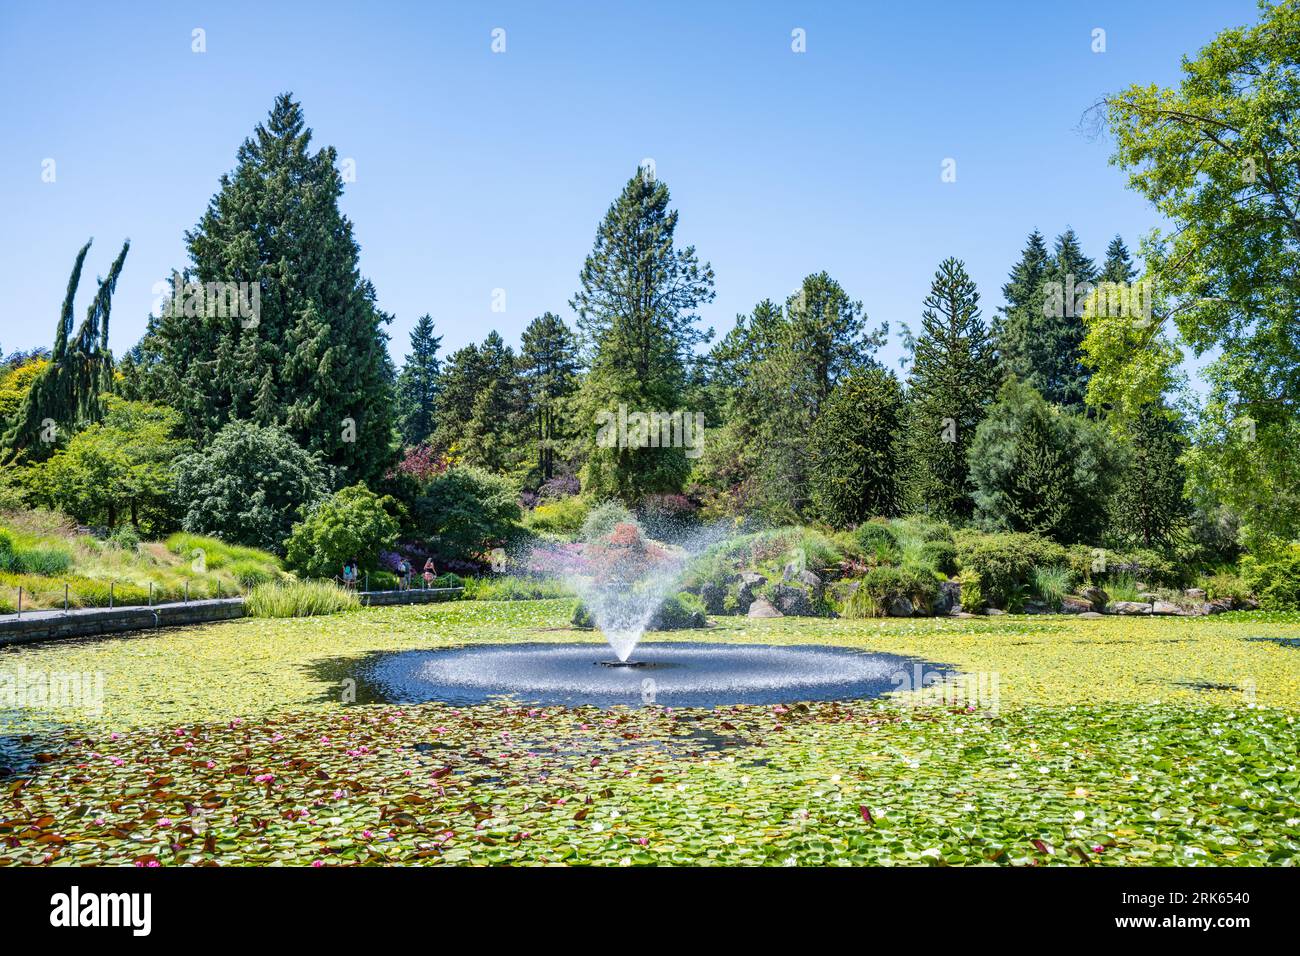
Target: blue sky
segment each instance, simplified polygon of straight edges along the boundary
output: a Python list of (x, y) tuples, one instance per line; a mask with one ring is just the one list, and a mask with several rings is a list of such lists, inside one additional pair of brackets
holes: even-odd
[[(139, 339), (159, 281), (187, 261), (182, 234), (196, 223), (243, 140), (286, 89), (301, 100), (317, 146), (331, 144), (357, 168), (341, 202), (362, 247), (362, 271), (377, 285), (380, 307), (395, 315), (391, 348), (399, 364), (416, 317), (430, 311), (448, 352), (497, 328), (514, 345), (528, 320), (549, 309), (573, 320), (567, 304), (601, 216), (641, 160), (652, 157), (681, 214), (677, 237), (715, 268), (717, 297), (701, 314), (720, 334), (763, 297), (783, 298), (809, 273), (826, 268), (892, 336), (882, 358), (897, 368), (901, 323), (916, 325), (933, 270), (949, 254), (964, 259), (980, 288), (987, 317), (1001, 302), (1001, 286), (1032, 227), (1052, 236), (1071, 224), (1097, 259), (1117, 231), (1133, 248), (1157, 217), (1108, 162), (1110, 143), (1079, 131), (1081, 116), (1100, 97), (1134, 82), (1174, 83), (1180, 61), (1225, 28), (1257, 20), (1254, 0), (1150, 2), (723, 3), (717, 2), (393, 3), (58, 3), (0, 0), (0, 276), (4, 291), (0, 349), (48, 346), (73, 256), (88, 236), (96, 237), (87, 269), (103, 274), (125, 236), (133, 245), (114, 300), (111, 345), (119, 354)], [(945, 158), (956, 159), (957, 182), (940, 181)], [(206, 31), (206, 53), (191, 52), (194, 28)], [(1092, 53), (1094, 27), (1106, 30), (1106, 52)], [(795, 28), (806, 30), (806, 53), (790, 49)], [(505, 30), (505, 53), (490, 49), (495, 28)], [(45, 159), (55, 159), (55, 182), (41, 181)], [(506, 290), (504, 314), (490, 308), (497, 288)], [(83, 280), (79, 316), (94, 285)]]

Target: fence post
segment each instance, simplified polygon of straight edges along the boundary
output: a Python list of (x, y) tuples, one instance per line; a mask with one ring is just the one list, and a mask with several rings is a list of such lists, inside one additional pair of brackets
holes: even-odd
[(189, 602), (189, 585), (190, 583), (187, 577), (185, 581), (184, 592), (184, 601), (187, 605)]
[(110, 581), (109, 598), (109, 609), (114, 609), (114, 589), (115, 581)]
[(65, 582), (64, 605), (64, 609), (66, 615), (69, 609), (69, 586), (67, 582)]
[(365, 587), (364, 588), (367, 592), (369, 591), (368, 574), (368, 569), (364, 574)]
[(20, 585), (18, 589), (17, 612), (18, 617), (21, 617), (22, 609), (23, 588)]

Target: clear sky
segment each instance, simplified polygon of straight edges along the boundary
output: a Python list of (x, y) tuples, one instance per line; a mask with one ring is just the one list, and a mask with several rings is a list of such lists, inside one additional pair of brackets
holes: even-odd
[[(640, 161), (652, 157), (681, 214), (677, 235), (715, 268), (717, 298), (701, 314), (720, 333), (764, 296), (782, 300), (807, 273), (827, 269), (892, 335), (883, 359), (896, 367), (901, 322), (915, 327), (933, 270), (949, 254), (966, 260), (990, 315), (1031, 228), (1053, 236), (1071, 224), (1097, 259), (1117, 231), (1132, 247), (1158, 220), (1109, 162), (1110, 144), (1080, 131), (1081, 115), (1100, 97), (1134, 82), (1171, 84), (1181, 61), (1226, 27), (1256, 22), (1254, 0), (1093, 0), (1089, 2), (692, 2), (404, 3), (258, 2), (112, 4), (0, 0), (0, 349), (48, 346), (75, 251), (94, 235), (87, 273), (103, 273), (126, 236), (133, 245), (114, 300), (111, 345), (119, 354), (140, 338), (158, 281), (187, 262), (182, 234), (196, 223), (243, 140), (286, 89), (301, 101), (317, 147), (332, 143), (357, 169), (342, 198), (383, 309), (394, 314), (391, 348), (399, 364), (416, 317), (430, 311), (448, 352), (497, 328), (514, 345), (528, 320), (549, 309), (573, 321), (568, 305), (598, 221)], [(956, 159), (957, 182), (941, 182), (941, 163)], [(492, 312), (493, 289), (505, 289), (506, 312)], [(192, 53), (194, 28), (205, 30), (206, 52)], [(792, 52), (794, 29), (806, 31), (806, 53)], [(1094, 28), (1105, 29), (1105, 53), (1092, 52)], [(505, 52), (491, 51), (496, 28), (505, 30)], [(46, 159), (54, 159), (55, 182), (41, 179)], [(84, 278), (78, 316), (94, 290)]]

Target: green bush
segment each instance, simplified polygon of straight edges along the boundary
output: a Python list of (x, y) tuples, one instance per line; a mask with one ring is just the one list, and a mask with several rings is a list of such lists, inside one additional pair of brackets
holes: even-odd
[(584, 541), (594, 541), (608, 536), (617, 524), (635, 523), (635, 519), (627, 507), (617, 500), (602, 501), (590, 508), (581, 526), (581, 535)]
[(359, 483), (336, 492), (314, 508), (304, 521), (295, 525), (285, 544), (285, 560), (289, 567), (307, 576), (327, 579), (340, 574), (345, 561), (356, 559), (359, 567), (374, 574), (378, 569), (379, 550), (391, 547), (397, 538), (398, 523), (388, 510), (397, 506), (390, 497), (379, 498)]
[(882, 566), (871, 569), (862, 579), (861, 591), (865, 591), (881, 614), (887, 613), (891, 604), (899, 598), (906, 599), (917, 613), (930, 614), (938, 591), (937, 581), (928, 569), (911, 566)]
[(852, 533), (859, 547), (864, 554), (869, 555), (876, 552), (882, 548), (887, 548), (897, 550), (898, 544), (897, 537), (888, 525), (877, 521), (869, 521), (858, 526)]
[(573, 597), (571, 593), (562, 582), (551, 578), (536, 578), (510, 575), (490, 578), (470, 578), (465, 580), (465, 598), (472, 600), (511, 601), (556, 599)]
[(1242, 577), (1260, 604), (1261, 610), (1300, 610), (1300, 543), (1292, 543), (1273, 554), (1260, 558), (1248, 555), (1241, 560)]
[(65, 573), (71, 564), (71, 556), (67, 550), (58, 547), (43, 545), (27, 547), (15, 544), (12, 535), (7, 531), (0, 528), (0, 572), (8, 572), (18, 574), (53, 575)]
[(247, 597), (245, 607), (249, 616), (267, 618), (305, 617), (332, 614), (360, 607), (360, 599), (356, 592), (346, 590), (331, 582), (317, 581), (301, 581), (284, 584), (278, 583), (261, 584), (255, 587)]
[(959, 577), (960, 587), (960, 604), (964, 612), (971, 613), (980, 613), (987, 605), (981, 585), (981, 575), (973, 569), (968, 569), (961, 572)]
[(571, 536), (578, 534), (582, 530), (590, 509), (586, 502), (579, 497), (573, 496), (538, 505), (524, 517), (526, 526), (535, 532)]
[(1207, 600), (1230, 599), (1235, 603), (1252, 595), (1252, 590), (1241, 575), (1231, 570), (1221, 570), (1211, 574), (1203, 576), (1199, 579), (1198, 586), (1205, 590)]
[(859, 586), (847, 600), (842, 603), (838, 610), (840, 616), (847, 619), (861, 619), (878, 617), (882, 614), (881, 610), (864, 587)]
[(456, 466), (431, 479), (413, 506), (413, 515), (418, 527), (426, 534), (443, 557), (458, 560), (478, 560), (494, 547), (508, 547), (520, 534), (522, 513), (518, 503), (518, 489), (509, 479), (477, 468)]
[(185, 514), (181, 525), (185, 530), (279, 553), (296, 519), (325, 495), (332, 475), (329, 468), (321, 463), (318, 457), (302, 449), (286, 430), (278, 426), (259, 426), (247, 421), (230, 421), (202, 451), (178, 458), (176, 465), (176, 496)]
[(699, 596), (684, 591), (666, 598), (653, 617), (649, 629), (654, 630), (671, 630), (703, 627), (707, 625), (706, 610)]
[(138, 551), (141, 541), (141, 537), (131, 525), (125, 525), (115, 529), (108, 538), (108, 542), (113, 546), (121, 550), (134, 553)]
[(979, 575), (979, 586), (982, 598), (991, 607), (1005, 607), (1022, 602), (1032, 585), (1032, 574), (1035, 568), (1062, 566), (1066, 564), (1067, 551), (1064, 547), (1037, 534), (1009, 532), (987, 534), (966, 529), (955, 536), (959, 567), (964, 571), (973, 571)]
[(586, 606), (580, 601), (575, 608), (571, 620), (571, 626), (575, 628), (589, 629), (595, 626), (594, 620)]
[(955, 544), (949, 540), (932, 540), (924, 542), (921, 548), (921, 560), (946, 576), (956, 573), (957, 567), (957, 550)]

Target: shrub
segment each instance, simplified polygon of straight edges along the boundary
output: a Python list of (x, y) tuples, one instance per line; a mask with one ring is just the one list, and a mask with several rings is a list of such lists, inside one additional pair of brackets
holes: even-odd
[(972, 571), (978, 574), (981, 595), (986, 604), (1002, 608), (1021, 601), (1032, 583), (1032, 572), (1037, 567), (1051, 567), (1065, 564), (1067, 552), (1063, 547), (1039, 535), (1028, 533), (1004, 533), (984, 534), (974, 531), (963, 531), (955, 535), (959, 567), (964, 571)]
[(329, 467), (322, 465), (317, 457), (303, 450), (285, 430), (277, 426), (260, 426), (244, 421), (232, 421), (222, 428), (211, 444), (199, 452), (182, 457), (176, 462), (177, 497), (184, 513), (182, 526), (186, 531), (219, 537), (225, 541), (247, 545), (279, 553), (297, 518), (326, 494), (330, 477)]
[(1143, 592), (1137, 587), (1138, 583), (1132, 574), (1125, 573), (1117, 573), (1107, 575), (1106, 593), (1112, 601), (1120, 601), (1135, 602), (1139, 600), (1139, 595)]
[(571, 626), (575, 628), (591, 629), (595, 627), (594, 620), (584, 603), (579, 602), (575, 608), (571, 620)]
[(1212, 574), (1203, 576), (1199, 580), (1198, 586), (1205, 590), (1207, 600), (1230, 599), (1236, 604), (1244, 598), (1251, 596), (1251, 589), (1241, 575), (1230, 570), (1221, 570)]
[(866, 589), (860, 585), (847, 600), (843, 602), (839, 610), (840, 616), (849, 619), (863, 619), (881, 616), (881, 611)]
[(535, 532), (573, 536), (580, 532), (588, 515), (589, 507), (581, 498), (567, 497), (540, 504), (525, 516), (525, 525)]
[(700, 598), (696, 595), (684, 591), (666, 598), (654, 615), (649, 630), (671, 630), (703, 627), (707, 625), (706, 611)]
[(247, 597), (245, 607), (249, 616), (268, 618), (302, 617), (331, 614), (360, 607), (360, 599), (355, 592), (346, 590), (331, 582), (313, 581), (300, 581), (286, 584), (268, 583), (257, 585)]
[(915, 611), (927, 614), (931, 613), (938, 588), (933, 574), (927, 569), (910, 566), (881, 566), (870, 570), (863, 578), (860, 590), (865, 591), (880, 613), (887, 613), (891, 604), (899, 598), (909, 601)]
[(978, 613), (986, 607), (986, 602), (981, 585), (981, 578), (979, 573), (973, 569), (968, 569), (961, 572), (959, 577), (960, 587), (960, 603), (963, 611), (970, 613)]
[(1293, 543), (1262, 559), (1248, 555), (1241, 560), (1242, 577), (1259, 602), (1262, 610), (1300, 610), (1300, 543)]
[(398, 523), (386, 509), (396, 507), (392, 498), (378, 498), (361, 483), (339, 491), (318, 505), (303, 522), (295, 525), (285, 544), (286, 563), (290, 568), (312, 577), (329, 578), (339, 573), (349, 559), (357, 560), (360, 568), (373, 572), (378, 571), (380, 550), (393, 546), (398, 534)]
[(931, 540), (923, 543), (920, 550), (921, 560), (946, 576), (956, 573), (957, 567), (957, 550), (955, 544), (949, 540)]
[(852, 533), (859, 547), (865, 555), (869, 555), (884, 547), (896, 550), (898, 545), (897, 537), (888, 525), (877, 521), (869, 521), (858, 526)]
[(108, 540), (111, 545), (124, 551), (137, 552), (141, 541), (140, 535), (129, 525), (125, 525), (113, 531)]
[(508, 479), (474, 467), (456, 466), (429, 481), (413, 508), (417, 526), (427, 534), (442, 556), (454, 560), (475, 561), (495, 547), (507, 547), (519, 535), (522, 516), (516, 486)]
[(594, 541), (608, 536), (618, 524), (635, 522), (630, 512), (620, 501), (610, 500), (602, 502), (591, 507), (581, 527), (582, 538), (586, 541)]

